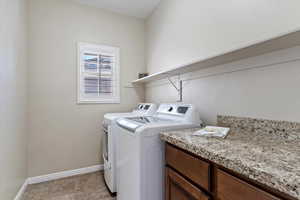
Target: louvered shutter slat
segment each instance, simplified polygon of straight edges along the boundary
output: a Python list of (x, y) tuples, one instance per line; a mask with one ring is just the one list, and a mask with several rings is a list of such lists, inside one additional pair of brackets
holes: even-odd
[(102, 103), (109, 102), (114, 102), (118, 103), (120, 98), (119, 95), (119, 70), (118, 61), (119, 57), (117, 48), (109, 47), (98, 46), (92, 45), (93, 48), (88, 48), (80, 47), (80, 64), (79, 68), (80, 72), (80, 77), (79, 90), (80, 100), (86, 102), (97, 102)]

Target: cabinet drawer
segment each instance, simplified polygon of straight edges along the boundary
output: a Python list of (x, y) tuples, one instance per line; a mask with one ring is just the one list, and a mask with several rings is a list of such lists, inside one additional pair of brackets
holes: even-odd
[(247, 200), (280, 200), (280, 199), (268, 193), (237, 178), (232, 176), (225, 172), (219, 169), (217, 171), (217, 195), (219, 200), (242, 200), (240, 199)]
[(198, 188), (181, 176), (171, 169), (167, 167), (166, 170), (166, 200), (209, 200), (211, 199)]
[(210, 164), (195, 157), (170, 145), (166, 144), (166, 160), (167, 164), (175, 169), (179, 172), (183, 174), (197, 184), (208, 191), (210, 190), (209, 173), (210, 175)]

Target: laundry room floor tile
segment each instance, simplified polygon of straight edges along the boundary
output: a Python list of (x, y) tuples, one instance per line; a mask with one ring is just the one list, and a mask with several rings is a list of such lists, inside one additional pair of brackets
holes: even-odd
[(116, 198), (111, 196), (106, 187), (104, 181), (102, 172), (96, 172), (88, 174), (75, 176), (47, 182), (43, 183), (29, 185), (24, 193), (23, 200), (115, 200)]

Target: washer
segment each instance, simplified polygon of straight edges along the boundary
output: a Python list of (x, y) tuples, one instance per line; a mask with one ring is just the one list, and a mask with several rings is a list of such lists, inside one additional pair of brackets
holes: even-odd
[(193, 105), (187, 104), (161, 104), (155, 115), (148, 117), (139, 117), (121, 118), (116, 121), (115, 128), (118, 132), (117, 158), (118, 176), (117, 184), (118, 192), (117, 200), (164, 200), (164, 194), (164, 144), (160, 139), (159, 133), (163, 131), (197, 127), (201, 127), (201, 121), (198, 113)]
[(115, 120), (121, 117), (130, 117), (147, 116), (151, 116), (157, 110), (157, 106), (155, 104), (149, 103), (140, 103), (132, 112), (126, 113), (108, 113), (104, 115), (103, 128), (104, 135), (102, 149), (103, 147), (103, 152), (102, 156), (104, 161), (104, 179), (106, 184), (108, 188), (111, 193), (116, 193), (116, 158), (116, 153), (115, 149), (116, 141), (116, 133), (113, 131), (112, 126)]

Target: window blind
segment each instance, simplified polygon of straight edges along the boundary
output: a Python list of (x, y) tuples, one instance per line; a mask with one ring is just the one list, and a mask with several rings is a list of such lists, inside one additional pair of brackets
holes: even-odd
[(87, 103), (119, 103), (120, 99), (119, 92), (119, 75), (118, 48), (98, 45), (84, 44), (79, 46), (80, 53), (79, 58), (79, 68), (80, 72), (79, 76), (79, 101), (82, 103), (86, 102)]

